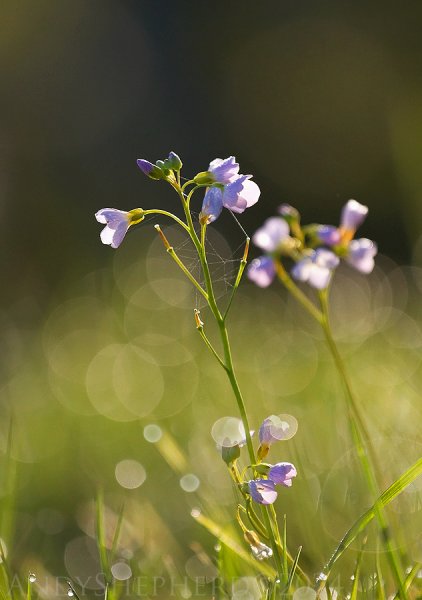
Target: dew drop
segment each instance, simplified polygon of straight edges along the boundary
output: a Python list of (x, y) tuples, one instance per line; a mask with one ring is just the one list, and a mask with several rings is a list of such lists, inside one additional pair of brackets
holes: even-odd
[(34, 573), (30, 573), (28, 577), (29, 582), (32, 583), (36, 582), (36, 575)]
[(67, 596), (70, 597), (74, 597), (74, 593), (72, 589), (69, 588), (67, 591)]

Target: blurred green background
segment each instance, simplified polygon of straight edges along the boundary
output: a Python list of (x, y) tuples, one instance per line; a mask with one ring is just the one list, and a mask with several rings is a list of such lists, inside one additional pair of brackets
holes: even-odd
[[(15, 563), (81, 578), (98, 571), (91, 546), (93, 497), (98, 486), (105, 487), (107, 504), (116, 511), (126, 497), (128, 524), (122, 540), (122, 559), (147, 572), (171, 571), (171, 559), (187, 575), (212, 571), (213, 540), (190, 518), (191, 507), (200, 507), (223, 525), (231, 522), (235, 499), (209, 430), (217, 419), (237, 413), (231, 392), (194, 330), (192, 309), (201, 305), (158, 244), (151, 220), (132, 232), (117, 253), (102, 245), (93, 213), (101, 207), (178, 209), (176, 196), (168, 187), (146, 180), (136, 166), (136, 158), (161, 159), (172, 149), (181, 155), (188, 176), (206, 168), (211, 159), (235, 154), (244, 173), (252, 172), (262, 191), (260, 203), (240, 217), (249, 234), (284, 201), (296, 205), (306, 222), (337, 222), (342, 204), (352, 196), (371, 208), (361, 234), (377, 240), (382, 254), (375, 272), (368, 279), (343, 269), (334, 287), (335, 328), (353, 375), (390, 483), (422, 453), (420, 432), (422, 244), (422, 170), (421, 2), (276, 1), (231, 3), (61, 0), (18, 1), (1, 4), (0, 190), (2, 275), (1, 327), (2, 385), (1, 406), (3, 534)], [(359, 481), (359, 469), (351, 450), (341, 390), (320, 335), (278, 286), (262, 293), (245, 281), (233, 309), (231, 324), (235, 358), (254, 427), (269, 413), (292, 413), (299, 421), (298, 435), (275, 451), (274, 459), (295, 461), (300, 474), (293, 488), (280, 495), (280, 513), (287, 512), (292, 546), (304, 545), (303, 560), (311, 573), (325, 562), (336, 541), (368, 503)], [(223, 304), (241, 253), (242, 233), (227, 213), (213, 227), (210, 247)], [(421, 560), (419, 487), (415, 486), (396, 503), (395, 518), (401, 527), (409, 559)], [(7, 435), (13, 414), (12, 458), (16, 476), (13, 495), (6, 475)], [(186, 242), (172, 229), (167, 233), (193, 270), (197, 266)], [(16, 510), (14, 535), (10, 514)]]

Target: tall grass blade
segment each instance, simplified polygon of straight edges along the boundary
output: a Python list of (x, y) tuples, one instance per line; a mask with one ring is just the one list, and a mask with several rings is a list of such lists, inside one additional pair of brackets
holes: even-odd
[(295, 559), (288, 577), (288, 579), (286, 587), (286, 593), (288, 593), (292, 584), (295, 573), (297, 568), (300, 555), (302, 550), (302, 546), (300, 546), (296, 555)]
[(386, 506), (391, 502), (422, 474), (422, 458), (420, 458), (391, 485), (381, 495), (373, 506), (359, 517), (349, 530), (345, 534), (326, 565), (322, 571), (325, 576), (329, 575), (333, 566), (343, 553), (372, 520), (376, 514), (376, 503)]
[(255, 559), (247, 552), (226, 532), (216, 523), (211, 519), (202, 514), (195, 514), (194, 518), (198, 522), (223, 544), (229, 548), (234, 553), (245, 562), (264, 575), (272, 579), (276, 578), (276, 572), (272, 566), (264, 562), (258, 561)]
[[(408, 591), (414, 580), (417, 576), (419, 572), (422, 568), (422, 563), (418, 562), (420, 563), (416, 563), (409, 573), (407, 575), (404, 581), (403, 588), (404, 586), (405, 591)], [(395, 598), (399, 598), (399, 595), (397, 591), (394, 597)]]

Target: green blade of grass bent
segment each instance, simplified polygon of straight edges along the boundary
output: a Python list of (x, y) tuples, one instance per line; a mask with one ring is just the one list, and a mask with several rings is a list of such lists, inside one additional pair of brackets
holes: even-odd
[(387, 506), (392, 501), (412, 483), (422, 474), (422, 458), (420, 458), (391, 485), (381, 495), (373, 506), (359, 517), (359, 518), (345, 534), (326, 565), (322, 572), (325, 577), (328, 577), (334, 564), (356, 538), (372, 520), (375, 516), (376, 512), (376, 504), (379, 503), (383, 506)]
[[(418, 562), (420, 563), (416, 563), (409, 573), (407, 575), (404, 582), (403, 586), (406, 592), (407, 591), (408, 591), (414, 580), (417, 576), (419, 572), (419, 571), (422, 567), (422, 563)], [(398, 592), (397, 591), (393, 599), (399, 598)]]

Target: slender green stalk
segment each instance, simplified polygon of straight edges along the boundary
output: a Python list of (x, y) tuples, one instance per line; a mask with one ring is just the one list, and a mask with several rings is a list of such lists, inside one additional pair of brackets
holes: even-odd
[(360, 413), (348, 375), (332, 334), (329, 320), (328, 301), (328, 290), (319, 291), (320, 310), (304, 295), (285, 270), (281, 262), (276, 262), (276, 271), (280, 280), (287, 289), (302, 305), (305, 309), (322, 327), (327, 343), (344, 386), (348, 412), (350, 417), (349, 421), (351, 426), (352, 437), (359, 457), (368, 487), (375, 500), (374, 509), (380, 527), (382, 540), (385, 547), (392, 572), (398, 588), (399, 597), (403, 600), (407, 600), (407, 594), (402, 582), (400, 558), (393, 545), (389, 528), (383, 506), (377, 499), (379, 495), (378, 483), (374, 472), (377, 462), (368, 433)]
[[(180, 180), (168, 181), (179, 195), (186, 218), (186, 223), (166, 211), (145, 211), (151, 213), (163, 214), (173, 219), (187, 231), (195, 247), (200, 261), (205, 283), (205, 289), (199, 284), (177, 255), (158, 225), (155, 226), (161, 237), (168, 252), (184, 273), (206, 300), (217, 324), (223, 349), (224, 359), (220, 356), (204, 332), (203, 324), (196, 310), (195, 318), (198, 331), (206, 345), (226, 373), (235, 396), (240, 416), (244, 427), (246, 443), (251, 465), (256, 465), (256, 459), (250, 432), (250, 428), (245, 405), (235, 373), (226, 323), (226, 319), (236, 291), (246, 265), (249, 245), (249, 238), (247, 238), (244, 253), (229, 302), (223, 316), (220, 311), (215, 296), (212, 279), (207, 259), (206, 248), (206, 223), (201, 223), (200, 238), (195, 230), (190, 209), (190, 203), (193, 193), (198, 189), (206, 186), (197, 184), (191, 180), (180, 186)], [(287, 580), (288, 575), (284, 567), (282, 555), (283, 549), (274, 508), (265, 506), (263, 510), (263, 517), (279, 577)], [(195, 185), (186, 195), (184, 191), (189, 184)], [(307, 579), (305, 574), (300, 573), (303, 578)], [(285, 554), (288, 549), (283, 548)]]
[(316, 321), (321, 324), (323, 316), (321, 312), (307, 297), (294, 282), (288, 274), (284, 268), (281, 262), (275, 260), (275, 266), (277, 275), (280, 280), (286, 288), (299, 302)]
[(169, 254), (186, 276), (200, 293), (204, 296), (204, 297), (208, 302), (208, 295), (206, 291), (202, 287), (187, 268), (177, 254), (174, 249), (171, 245), (162, 231), (158, 224), (154, 226), (161, 238), (166, 249)]
[(143, 211), (143, 215), (146, 216), (154, 214), (158, 214), (166, 216), (172, 219), (184, 229), (188, 233), (189, 233), (189, 229), (185, 223), (175, 215), (167, 211), (159, 209), (149, 209)]
[[(342, 380), (348, 405), (353, 438), (362, 466), (364, 475), (369, 489), (375, 501), (374, 507), (380, 528), (381, 536), (395, 581), (398, 587), (399, 597), (405, 600), (408, 596), (403, 584), (403, 578), (399, 555), (394, 547), (388, 522), (382, 503), (377, 499), (380, 491), (375, 472), (377, 462), (367, 431), (360, 413), (346, 369), (332, 334), (329, 320), (328, 303), (328, 293), (326, 289), (319, 293), (323, 317), (321, 324), (329, 347), (338, 371)], [(371, 449), (372, 462), (369, 458), (369, 448)], [(366, 444), (362, 436), (366, 438)]]

